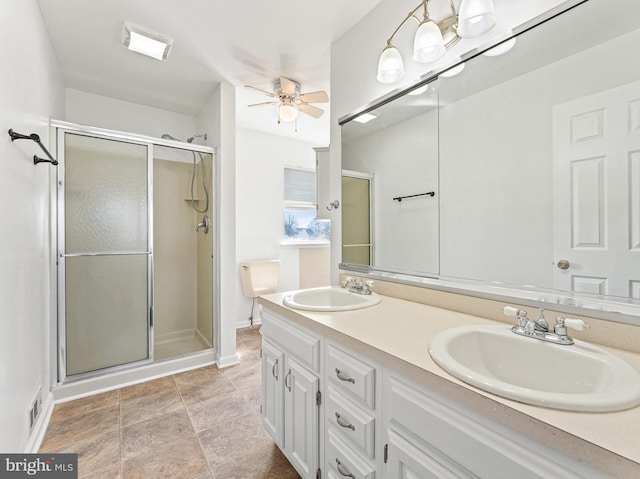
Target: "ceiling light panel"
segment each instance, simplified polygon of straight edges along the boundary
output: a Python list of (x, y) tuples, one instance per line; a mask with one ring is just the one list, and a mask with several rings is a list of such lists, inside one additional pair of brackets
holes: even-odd
[(159, 33), (138, 25), (133, 24), (129, 22), (124, 22), (122, 32), (122, 42), (125, 47), (132, 51), (160, 60), (166, 60), (171, 50), (173, 43), (173, 39)]

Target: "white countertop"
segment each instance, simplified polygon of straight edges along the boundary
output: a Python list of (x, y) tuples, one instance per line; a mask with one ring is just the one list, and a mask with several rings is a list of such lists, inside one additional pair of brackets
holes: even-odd
[[(308, 328), (345, 345), (451, 398), (468, 407), (543, 443), (575, 459), (587, 463), (616, 477), (640, 477), (640, 407), (618, 412), (592, 413), (563, 411), (528, 405), (491, 394), (464, 383), (441, 369), (431, 358), (427, 349), (432, 337), (443, 330), (464, 325), (503, 324), (487, 319), (410, 301), (384, 296), (379, 304), (365, 309), (335, 313), (325, 313), (295, 310), (282, 305), (282, 298), (291, 293), (277, 293), (260, 297), (260, 303)], [(608, 351), (623, 359), (640, 372), (640, 354), (604, 347)]]

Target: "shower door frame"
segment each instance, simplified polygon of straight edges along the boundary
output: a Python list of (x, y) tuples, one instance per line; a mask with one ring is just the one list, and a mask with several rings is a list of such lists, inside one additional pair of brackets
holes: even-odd
[[(57, 169), (55, 194), (56, 206), (55, 211), (57, 218), (52, 223), (55, 242), (55, 256), (57, 288), (56, 301), (57, 320), (56, 361), (57, 385), (64, 384), (136, 368), (154, 363), (154, 309), (153, 230), (153, 170), (154, 146), (162, 146), (208, 154), (212, 156), (211, 181), (212, 187), (216, 187), (216, 171), (217, 157), (215, 148), (159, 138), (77, 124), (52, 119), (50, 124), (57, 148), (57, 158), (61, 160)], [(64, 219), (65, 211), (64, 195), (62, 195), (65, 163), (64, 150), (64, 133), (69, 133), (108, 140), (140, 144), (147, 147), (148, 215), (147, 223), (148, 233), (148, 256), (147, 275), (148, 279), (147, 338), (148, 357), (145, 359), (67, 376), (66, 371), (66, 331), (64, 251), (62, 247), (65, 243)], [(219, 306), (215, 294), (218, 266), (216, 261), (212, 257), (213, 277), (213, 289), (211, 293), (214, 304), (212, 309), (213, 337), (213, 350), (218, 349), (216, 332), (219, 328), (217, 319)], [(213, 227), (213, 251), (216, 252), (217, 236), (217, 213), (214, 200), (210, 211)]]

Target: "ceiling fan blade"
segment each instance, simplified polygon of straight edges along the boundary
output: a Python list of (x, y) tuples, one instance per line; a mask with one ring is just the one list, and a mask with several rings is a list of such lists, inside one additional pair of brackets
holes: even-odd
[(296, 84), (292, 81), (285, 77), (280, 76), (280, 87), (283, 94), (288, 96), (292, 96), (295, 94), (296, 88)]
[(321, 117), (323, 115), (324, 111), (321, 109), (312, 105), (310, 105), (305, 103), (301, 103), (299, 104), (298, 105), (298, 109), (304, 113), (309, 115), (317, 119)]
[(263, 93), (271, 97), (277, 98), (277, 95), (276, 95), (272, 92), (267, 91), (253, 86), (247, 85), (244, 86), (247, 88), (249, 88)]
[(270, 105), (275, 105), (279, 103), (280, 102), (262, 102), (264, 103), (259, 103), (246, 105), (249, 107), (259, 106)]
[(304, 93), (299, 96), (300, 100), (306, 103), (324, 103), (329, 101), (329, 97), (325, 91), (315, 91), (317, 92)]

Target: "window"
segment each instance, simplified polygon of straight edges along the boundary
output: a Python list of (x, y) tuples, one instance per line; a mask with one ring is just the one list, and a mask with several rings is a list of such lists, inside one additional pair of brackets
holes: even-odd
[(329, 241), (330, 235), (329, 220), (316, 220), (316, 180), (314, 171), (296, 168), (284, 168), (284, 236), (286, 241)]

